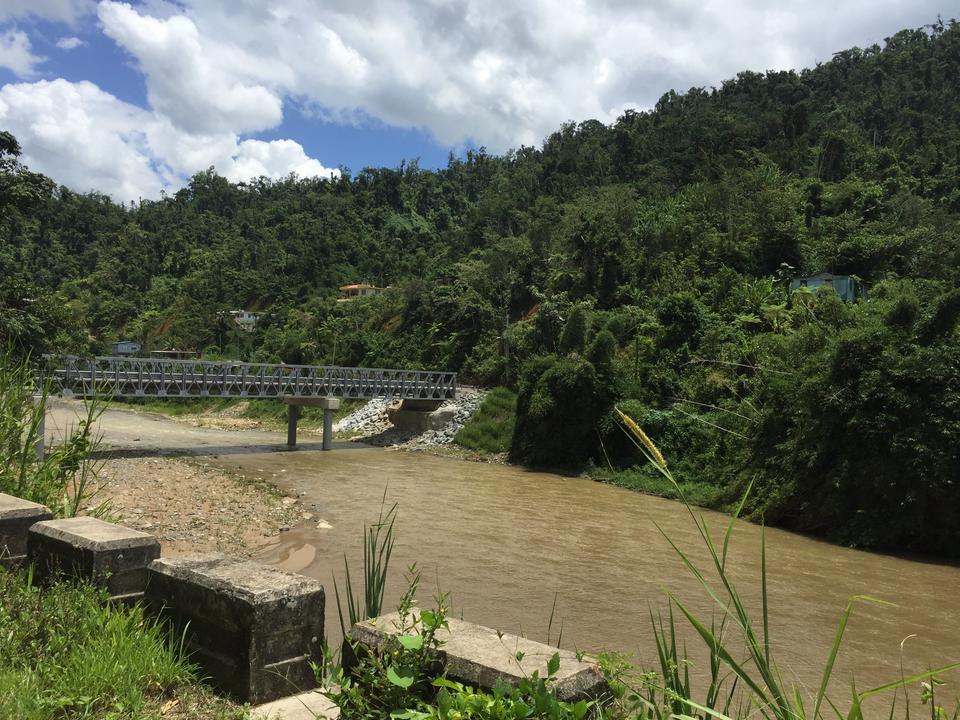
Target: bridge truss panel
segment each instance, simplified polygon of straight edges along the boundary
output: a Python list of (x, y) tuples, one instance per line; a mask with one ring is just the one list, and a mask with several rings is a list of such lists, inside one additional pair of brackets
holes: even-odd
[(53, 393), (67, 392), (86, 397), (96, 394), (118, 397), (320, 398), (369, 399), (375, 398), (442, 400), (456, 398), (456, 374), (448, 372), (371, 368), (248, 363), (186, 359), (107, 357), (90, 358), (49, 356), (41, 375), (52, 384)]

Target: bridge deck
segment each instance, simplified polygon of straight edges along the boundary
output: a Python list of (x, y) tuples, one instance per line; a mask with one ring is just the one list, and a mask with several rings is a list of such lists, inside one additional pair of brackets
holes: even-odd
[(87, 397), (95, 393), (117, 397), (152, 397), (301, 398), (338, 397), (348, 399), (370, 399), (374, 398), (442, 400), (456, 398), (456, 373), (391, 369), (244, 363), (243, 362), (113, 357), (80, 358), (70, 357), (49, 357), (43, 374), (52, 384), (52, 392), (67, 392)]

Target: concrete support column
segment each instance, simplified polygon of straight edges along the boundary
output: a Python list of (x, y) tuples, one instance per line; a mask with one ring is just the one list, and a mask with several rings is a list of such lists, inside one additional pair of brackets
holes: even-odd
[(322, 450), (332, 450), (333, 434), (333, 410), (329, 408), (324, 408), (322, 444)]
[(288, 447), (292, 448), (296, 447), (296, 430), (301, 406), (318, 407), (324, 409), (322, 444), (322, 450), (331, 450), (333, 445), (333, 419), (334, 411), (340, 408), (341, 398), (333, 397), (318, 398), (314, 397), (298, 397), (286, 396), (283, 401), (288, 405)]
[(295, 448), (297, 444), (297, 428), (300, 411), (300, 405), (288, 404), (288, 421), (287, 442), (288, 448)]
[(311, 404), (324, 409), (322, 444), (322, 450), (326, 451), (332, 450), (333, 444), (333, 419), (334, 411), (340, 408), (341, 398), (331, 397), (314, 399)]

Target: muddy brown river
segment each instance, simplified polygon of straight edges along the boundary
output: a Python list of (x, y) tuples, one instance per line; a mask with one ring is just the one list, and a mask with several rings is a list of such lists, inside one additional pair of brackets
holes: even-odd
[[(227, 431), (198, 428), (144, 414), (111, 410), (101, 421), (106, 441), (113, 448), (144, 453), (191, 453), (230, 471), (273, 481), (286, 494), (298, 495), (317, 517), (280, 535), (278, 541), (257, 553), (260, 560), (316, 577), (328, 587), (327, 629), (330, 641), (338, 641), (339, 631), (331, 577), (342, 578), (344, 552), (358, 575), (361, 567), (362, 527), (377, 518), (382, 496), (398, 504), (397, 537), (387, 592), (388, 607), (402, 592), (405, 567), (415, 561), (422, 572), (421, 604), (439, 588), (450, 593), (457, 617), (545, 641), (549, 615), (556, 596), (555, 638), (562, 620), (564, 646), (592, 651), (616, 650), (652, 667), (656, 659), (648, 612), (666, 609), (668, 591), (707, 620), (714, 608), (656, 526), (705, 568), (707, 558), (690, 517), (680, 504), (583, 479), (337, 442), (332, 452), (321, 452), (312, 437), (293, 453), (283, 450), (284, 435), (260, 431)], [(854, 595), (869, 595), (891, 605), (857, 603), (837, 664), (835, 696), (847, 697), (851, 672), (861, 690), (899, 677), (901, 660), (908, 674), (960, 660), (960, 569), (951, 563), (860, 552), (772, 528), (766, 530), (772, 648), (784, 677), (808, 688), (817, 685), (843, 608)], [(754, 608), (759, 600), (760, 527), (741, 522), (734, 532), (729, 567)], [(704, 511), (704, 518), (719, 533), (728, 520), (724, 515)], [(960, 673), (945, 674), (945, 693), (956, 698)], [(704, 670), (700, 649), (693, 653), (696, 675)], [(698, 647), (698, 639), (687, 633), (690, 648)]]

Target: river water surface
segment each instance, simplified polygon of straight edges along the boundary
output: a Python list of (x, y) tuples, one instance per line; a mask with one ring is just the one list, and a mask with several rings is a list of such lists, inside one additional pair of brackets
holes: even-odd
[[(422, 571), (421, 604), (427, 602), (437, 586), (451, 593), (457, 617), (545, 641), (548, 619), (556, 597), (555, 638), (562, 619), (564, 646), (592, 651), (615, 649), (651, 666), (656, 661), (649, 612), (667, 609), (667, 591), (708, 621), (713, 606), (662, 535), (661, 530), (705, 568), (707, 558), (693, 522), (682, 505), (583, 479), (342, 443), (331, 452), (319, 452), (319, 442), (308, 442), (295, 452), (282, 451), (284, 435), (259, 431), (237, 432), (197, 428), (142, 414), (110, 410), (101, 422), (108, 445), (146, 452), (191, 452), (224, 469), (272, 481), (285, 493), (298, 496), (319, 517), (280, 535), (276, 543), (258, 551), (258, 559), (321, 579), (328, 589), (327, 638), (336, 643), (339, 631), (331, 579), (342, 574), (344, 552), (359, 576), (363, 525), (376, 519), (385, 492), (388, 504), (398, 503), (397, 537), (387, 594), (388, 608), (402, 592), (404, 568), (415, 561)], [(854, 595), (869, 595), (891, 605), (857, 603), (838, 662), (836, 695), (847, 695), (852, 671), (861, 690), (899, 677), (901, 659), (908, 674), (960, 660), (960, 569), (952, 564), (859, 552), (772, 528), (766, 530), (772, 647), (784, 677), (807, 687), (816, 686), (843, 608)], [(754, 609), (759, 603), (760, 527), (740, 522), (734, 533), (729, 565)], [(704, 511), (707, 522), (720, 534), (728, 518)], [(956, 698), (960, 674), (952, 673), (944, 692)], [(703, 673), (703, 653), (695, 651), (696, 675)], [(700, 642), (688, 633), (691, 649)]]

